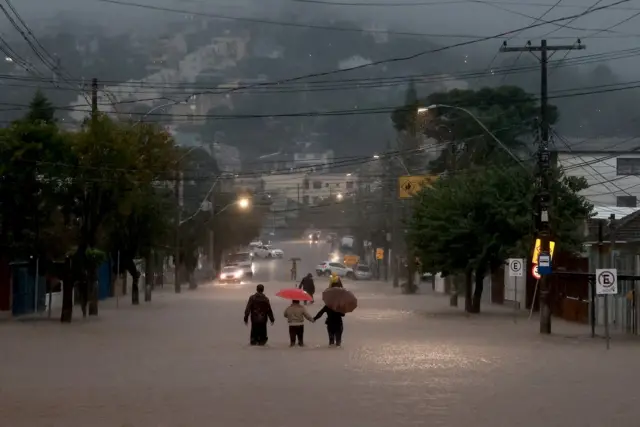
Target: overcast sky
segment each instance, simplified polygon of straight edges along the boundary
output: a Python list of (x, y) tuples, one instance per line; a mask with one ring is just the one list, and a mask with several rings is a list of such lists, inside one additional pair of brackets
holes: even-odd
[[(553, 6), (557, 0), (493, 0), (489, 2), (452, 0), (328, 0), (337, 3), (345, 3), (357, 5), (338, 5), (307, 3), (295, 0), (129, 0), (137, 3), (222, 14), (239, 17), (261, 17), (273, 20), (283, 20), (282, 14), (286, 11), (295, 11), (304, 16), (325, 16), (336, 19), (347, 17), (370, 25), (389, 26), (392, 30), (444, 35), (488, 36), (530, 25), (533, 19), (518, 14), (539, 17)], [(28, 22), (38, 22), (58, 16), (80, 19), (88, 23), (98, 23), (122, 31), (134, 28), (160, 29), (164, 22), (185, 19), (180, 14), (161, 12), (99, 2), (95, 0), (13, 0), (13, 4)], [(612, 29), (616, 33), (602, 32), (589, 38), (594, 33), (640, 13), (640, 0), (632, 0), (614, 7), (579, 18), (570, 24), (581, 30), (561, 29), (547, 36), (551, 43), (572, 44), (578, 35), (587, 46), (587, 50), (572, 55), (599, 53), (603, 51), (635, 47), (640, 39), (633, 35), (640, 34), (640, 15)], [(593, 6), (600, 7), (617, 2), (614, 0), (563, 0), (543, 18), (549, 20), (580, 13)], [(535, 42), (543, 35), (557, 28), (551, 24), (516, 34), (510, 45), (522, 45), (528, 38)], [(482, 47), (487, 50), (496, 50), (501, 43), (501, 39), (482, 43)], [(460, 38), (434, 38), (438, 43), (449, 44), (464, 40)], [(625, 62), (619, 61), (612, 65), (617, 69), (625, 71)], [(0, 29), (8, 31), (6, 20), (1, 22)], [(419, 5), (407, 6), (408, 2)], [(372, 6), (375, 2), (383, 5)]]

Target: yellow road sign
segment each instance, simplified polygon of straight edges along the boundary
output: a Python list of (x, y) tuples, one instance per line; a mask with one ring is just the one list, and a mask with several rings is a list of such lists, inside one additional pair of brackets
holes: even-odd
[(429, 175), (416, 175), (412, 176), (402, 176), (398, 178), (399, 192), (399, 198), (404, 199), (413, 197), (416, 193), (420, 192), (424, 188), (430, 186), (437, 178), (437, 176)]
[(376, 258), (377, 260), (381, 260), (384, 259), (384, 249), (382, 248), (377, 248), (376, 251)]
[(350, 267), (353, 266), (357, 265), (359, 261), (359, 256), (355, 255), (345, 255), (344, 258), (344, 264)]
[[(540, 254), (541, 250), (541, 239), (536, 239), (536, 240), (532, 256), (532, 263), (537, 264), (538, 262), (538, 258)], [(549, 247), (550, 253), (549, 253), (551, 260), (553, 257), (555, 246), (555, 242), (553, 241), (549, 241)]]

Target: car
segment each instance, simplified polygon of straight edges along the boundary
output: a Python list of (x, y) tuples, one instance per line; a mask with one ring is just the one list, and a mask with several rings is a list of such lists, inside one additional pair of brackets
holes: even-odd
[(244, 272), (243, 269), (237, 266), (224, 266), (220, 274), (218, 279), (220, 283), (241, 283), (244, 276)]
[(268, 246), (264, 245), (257, 245), (252, 248), (252, 252), (253, 256), (261, 258), (271, 258), (273, 255), (271, 250)]
[(228, 256), (225, 263), (225, 267), (235, 267), (241, 269), (243, 272), (243, 277), (252, 277), (254, 270), (253, 257), (250, 252), (238, 252)]
[(356, 266), (355, 271), (354, 271), (356, 279), (361, 280), (371, 280), (372, 278), (372, 272), (369, 266), (360, 264)]
[(316, 272), (318, 276), (323, 276), (332, 274), (336, 273), (335, 274), (340, 277), (355, 278), (354, 272), (352, 268), (350, 268), (343, 264), (338, 262), (325, 261), (319, 264), (316, 268)]
[(309, 234), (309, 242), (312, 243), (318, 243), (320, 238), (320, 234), (318, 233), (313, 233)]
[(275, 248), (274, 248), (270, 245), (266, 245), (266, 246), (271, 252), (272, 257), (277, 258), (283, 258), (284, 256), (284, 254), (283, 250)]

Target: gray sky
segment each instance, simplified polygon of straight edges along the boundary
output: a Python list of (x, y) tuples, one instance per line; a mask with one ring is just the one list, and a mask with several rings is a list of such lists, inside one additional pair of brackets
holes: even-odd
[[(496, 0), (489, 3), (437, 0), (326, 0), (334, 2), (365, 4), (365, 6), (333, 5), (298, 2), (294, 0), (130, 0), (138, 3), (223, 14), (231, 16), (284, 20), (282, 13), (295, 11), (302, 17), (326, 16), (335, 19), (347, 18), (371, 25), (386, 26), (398, 31), (451, 35), (489, 36), (532, 24), (532, 19), (520, 15), (540, 16), (558, 0)], [(161, 29), (162, 23), (184, 19), (183, 15), (102, 3), (92, 0), (13, 0), (14, 5), (27, 21), (37, 27), (39, 22), (58, 16), (78, 19), (90, 24), (98, 23), (118, 31), (125, 31), (135, 28)], [(639, 33), (640, 16), (618, 26), (613, 30), (620, 33), (602, 32), (589, 39), (590, 34), (613, 25), (640, 12), (640, 0), (632, 0), (608, 10), (599, 11), (577, 19), (571, 25), (585, 30), (561, 29), (548, 36), (550, 43), (572, 44), (578, 35), (587, 46), (587, 50), (572, 55), (601, 53), (608, 50), (635, 47), (640, 37), (630, 36)], [(599, 7), (617, 2), (615, 0), (563, 0), (543, 18), (549, 20), (580, 13), (593, 6)], [(557, 28), (551, 24), (517, 34), (510, 45), (521, 45), (528, 39), (537, 40), (543, 35)], [(471, 49), (496, 51), (503, 39), (486, 42), (459, 50), (462, 56)], [(438, 43), (449, 44), (464, 40), (460, 38), (432, 38)], [(628, 71), (628, 62), (618, 61), (611, 64), (617, 70)], [(8, 23), (1, 20), (0, 29), (6, 31)], [(385, 6), (372, 6), (371, 3), (383, 3)], [(404, 6), (408, 3), (420, 3), (414, 6)]]

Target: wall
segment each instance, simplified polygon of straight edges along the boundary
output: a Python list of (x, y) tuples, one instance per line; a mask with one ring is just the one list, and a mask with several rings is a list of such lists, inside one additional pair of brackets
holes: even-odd
[[(563, 166), (568, 176), (578, 176), (586, 178), (591, 187), (580, 193), (595, 205), (616, 206), (617, 196), (633, 195), (640, 199), (640, 176), (618, 176), (616, 171), (617, 157), (606, 158), (613, 155), (605, 152), (595, 153), (583, 153), (575, 152), (571, 153), (557, 153), (557, 159), (558, 165)], [(619, 153), (619, 157), (630, 158), (640, 158), (640, 153)], [(615, 180), (612, 182), (601, 183), (609, 180)]]

